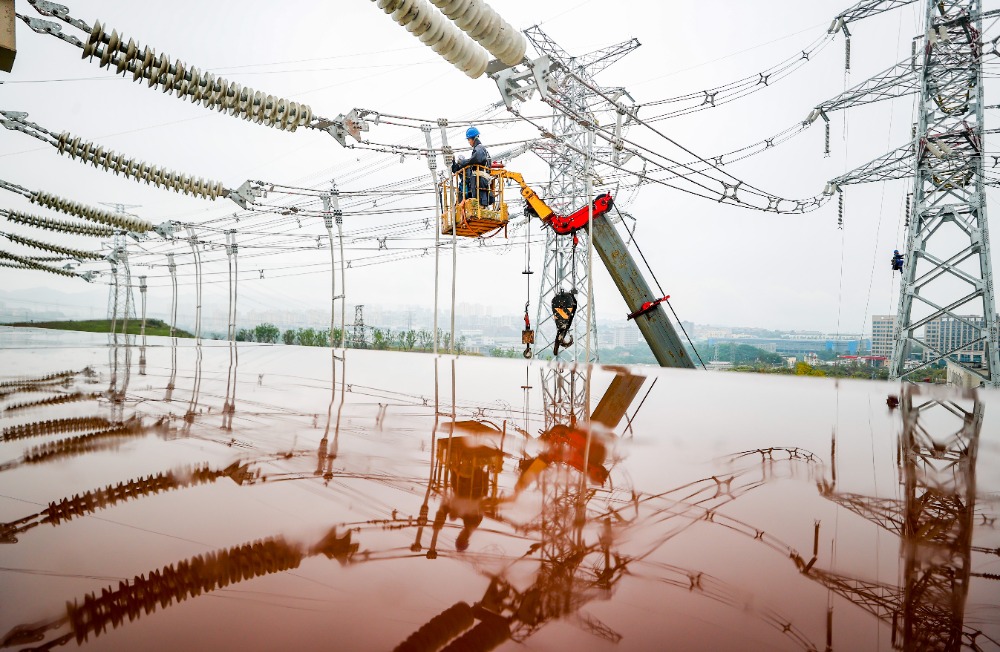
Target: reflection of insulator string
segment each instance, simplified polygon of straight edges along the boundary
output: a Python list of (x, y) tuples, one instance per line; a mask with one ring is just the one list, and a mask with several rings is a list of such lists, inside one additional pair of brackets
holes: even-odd
[(9, 233), (0, 232), (0, 236), (6, 237), (10, 241), (29, 247), (62, 254), (69, 258), (93, 260), (100, 260), (104, 257), (101, 253), (81, 250), (70, 248), (43, 242)]
[(26, 464), (42, 463), (65, 457), (85, 454), (116, 447), (121, 438), (145, 436), (146, 430), (138, 419), (131, 419), (123, 425), (37, 446), (25, 451), (21, 459), (0, 464), (0, 471), (4, 471)]
[(34, 385), (45, 384), (65, 381), (74, 377), (82, 372), (68, 370), (66, 371), (49, 374), (43, 376), (29, 377), (4, 381), (0, 381), (0, 388), (7, 388), (11, 387), (18, 388), (24, 388)]
[(254, 476), (247, 471), (247, 466), (237, 462), (223, 469), (213, 470), (207, 465), (166, 472), (108, 485), (103, 488), (89, 491), (56, 501), (51, 501), (42, 511), (6, 524), (0, 524), (0, 540), (8, 539), (43, 524), (49, 524), (53, 526), (112, 507), (117, 504), (141, 497), (214, 482), (221, 477), (229, 477), (239, 484)]
[[(9, 441), (84, 430), (92, 430), (100, 428), (106, 428), (112, 425), (111, 421), (104, 417), (75, 417), (49, 420), (4, 427), (0, 441)], [(52, 399), (46, 399), (38, 404), (51, 404)], [(16, 408), (25, 406), (12, 406)]]
[[(352, 543), (350, 531), (339, 537), (335, 528), (313, 546), (286, 541), (283, 537), (273, 537), (200, 555), (150, 572), (148, 576), (142, 574), (97, 592), (88, 593), (81, 601), (67, 602), (65, 615), (39, 623), (16, 627), (0, 643), (4, 647), (43, 640), (47, 631), (60, 629), (67, 625), (72, 630), (34, 649), (48, 649), (76, 640), (79, 645), (88, 640), (90, 635), (99, 636), (107, 631), (109, 625), (113, 629), (162, 608), (250, 579), (297, 568), (305, 558), (321, 554), (342, 564), (348, 564), (358, 549), (358, 544)], [(378, 557), (382, 559), (398, 559), (397, 555)]]
[(64, 394), (37, 400), (11, 404), (4, 407), (3, 411), (7, 413), (26, 409), (30, 409), (86, 400), (94, 400), (100, 397), (101, 393), (89, 393), (76, 392), (69, 394)]

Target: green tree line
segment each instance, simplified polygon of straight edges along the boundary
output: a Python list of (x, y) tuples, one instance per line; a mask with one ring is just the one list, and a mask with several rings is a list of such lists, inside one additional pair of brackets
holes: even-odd
[[(359, 348), (379, 350), (414, 351), (433, 351), (434, 339), (431, 331), (426, 329), (408, 329), (397, 331), (374, 327), (366, 327), (361, 333), (357, 332), (353, 329), (348, 329), (344, 340), (347, 348)], [(244, 328), (237, 331), (235, 338), (238, 341), (306, 346), (327, 347), (331, 345), (331, 329), (316, 329), (311, 327), (290, 329), (282, 331), (272, 323), (262, 323), (251, 329)], [(450, 333), (439, 329), (437, 338), (439, 351), (447, 351), (450, 347)], [(465, 353), (467, 346), (466, 337), (456, 339), (455, 348), (457, 353)], [(335, 346), (339, 346), (342, 338), (342, 330), (334, 327), (332, 334), (332, 341)]]

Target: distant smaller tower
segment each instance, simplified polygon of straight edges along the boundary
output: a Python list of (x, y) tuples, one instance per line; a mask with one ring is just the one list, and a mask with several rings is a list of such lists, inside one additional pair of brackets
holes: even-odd
[(365, 328), (363, 314), (363, 304), (355, 306), (355, 317), (351, 340), (351, 344), (352, 348), (367, 348), (365, 336)]

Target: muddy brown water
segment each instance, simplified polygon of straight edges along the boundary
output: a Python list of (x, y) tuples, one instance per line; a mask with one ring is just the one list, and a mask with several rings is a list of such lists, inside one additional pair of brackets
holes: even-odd
[(0, 327), (0, 644), (9, 649), (87, 648), (114, 650), (240, 649), (447, 650), (775, 650), (1000, 649), (1000, 393), (887, 383), (617, 367), (580, 368), (514, 360), (246, 344), (149, 338), (146, 346), (91, 334)]

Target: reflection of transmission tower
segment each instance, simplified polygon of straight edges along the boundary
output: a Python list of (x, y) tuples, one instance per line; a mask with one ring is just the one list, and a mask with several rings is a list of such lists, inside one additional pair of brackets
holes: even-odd
[(964, 629), (963, 624), (970, 577), (978, 443), (984, 410), (977, 397), (964, 401), (931, 399), (919, 403), (919, 388), (906, 385), (901, 403), (903, 422), (900, 449), (904, 494), (902, 501), (838, 493), (833, 485), (824, 487), (823, 495), (902, 537), (903, 558), (902, 588), (861, 581), (816, 569), (804, 573), (893, 626), (892, 639), (894, 648), (906, 650), (956, 650), (978, 634)]
[(355, 308), (355, 318), (353, 326), (351, 341), (352, 348), (366, 348), (365, 329), (363, 314), (363, 305), (357, 305)]
[[(595, 95), (571, 74), (576, 75), (595, 87), (601, 88), (593, 81), (593, 76), (611, 65), (640, 45), (635, 39), (575, 57), (566, 52), (538, 27), (534, 26), (524, 31), (537, 51), (548, 56), (553, 66), (550, 81), (555, 85), (560, 104), (571, 112), (594, 120)], [(593, 200), (586, 193), (587, 162), (581, 153), (588, 150), (588, 130), (565, 112), (554, 108), (552, 132), (560, 137), (561, 143), (540, 154), (550, 164), (550, 179), (546, 200), (558, 212), (567, 213)], [(587, 260), (586, 247), (574, 247), (573, 238), (557, 236), (551, 229), (546, 232), (545, 254), (536, 324), (539, 340), (537, 346), (539, 351), (552, 346), (556, 338), (550, 302), (559, 289), (586, 289), (590, 271)], [(585, 339), (586, 315), (591, 299), (585, 292), (578, 295), (578, 317), (574, 322), (572, 334), (575, 341), (572, 356), (577, 360)], [(593, 344), (591, 356), (596, 361), (596, 344)], [(591, 323), (592, 331), (596, 342), (596, 323)], [(602, 158), (601, 152), (595, 158)]]

